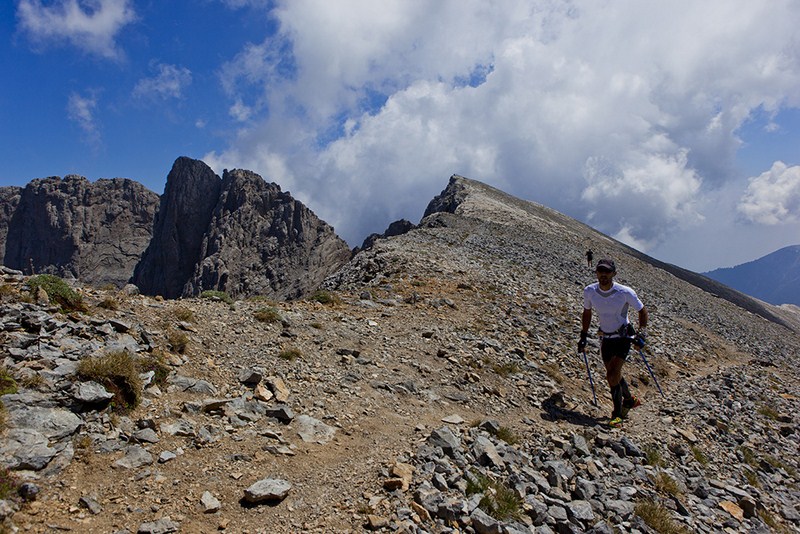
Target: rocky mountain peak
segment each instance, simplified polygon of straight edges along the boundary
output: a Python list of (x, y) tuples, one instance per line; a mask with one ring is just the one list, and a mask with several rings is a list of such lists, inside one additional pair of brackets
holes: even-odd
[(197, 295), (206, 290), (221, 290), (235, 295), (258, 294), (280, 299), (296, 298), (316, 289), (323, 279), (348, 260), (350, 253), (346, 243), (337, 236), (332, 227), (320, 219), (310, 210), (274, 183), (268, 183), (259, 175), (251, 171), (235, 169), (224, 173), (220, 195), (201, 245), (200, 258), (192, 276), (183, 289), (184, 295)]
[(132, 280), (145, 294), (161, 295), (167, 298), (196, 295), (208, 290), (224, 291), (234, 296), (259, 294), (273, 298), (295, 298), (315, 289), (321, 281), (349, 258), (349, 249), (330, 226), (276, 184), (267, 182), (256, 173), (244, 169), (225, 170), (221, 179), (203, 162), (179, 157), (170, 173), (154, 227), (153, 239), (136, 268)]
[(185, 284), (192, 275), (199, 259), (203, 236), (208, 226), (219, 197), (222, 181), (204, 162), (181, 156), (174, 163), (167, 180), (153, 228), (152, 240), (136, 266), (131, 280), (143, 293), (173, 298), (181, 296)]
[(10, 192), (9, 204), (3, 203), (6, 241), (3, 260), (5, 265), (28, 272), (48, 272), (70, 278), (78, 278), (88, 283), (121, 285), (127, 282), (133, 268), (150, 239), (158, 196), (133, 180), (119, 178), (98, 180), (93, 183), (82, 176), (68, 175), (63, 178), (53, 177), (33, 180), (19, 192)]

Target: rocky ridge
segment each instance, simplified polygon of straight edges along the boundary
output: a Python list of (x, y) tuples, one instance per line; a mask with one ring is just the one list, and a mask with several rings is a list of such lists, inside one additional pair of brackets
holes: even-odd
[(276, 184), (266, 182), (255, 173), (244, 170), (224, 171), (222, 179), (202, 161), (181, 157), (174, 162), (161, 197), (132, 180), (118, 178), (93, 182), (76, 175), (33, 180), (24, 188), (0, 187), (0, 263), (28, 274), (49, 273), (99, 286), (111, 284), (120, 288), (132, 280), (143, 293), (171, 298), (196, 296), (206, 290), (223, 291), (235, 296), (264, 295), (280, 299), (301, 297), (316, 288), (323, 280), (352, 256), (347, 244), (336, 235), (333, 228)]
[[(8, 422), (0, 448), (1, 462), (27, 483), (18, 498), (0, 504), (5, 520), (27, 531), (136, 532), (360, 532), (654, 532), (644, 521), (647, 504), (665, 512), (673, 523), (691, 532), (762, 532), (799, 530), (797, 332), (694, 286), (628, 252), (624, 246), (554, 211), (515, 199), (479, 183), (455, 176), (415, 230), (387, 239), (377, 240), (324, 283), (332, 298), (286, 302), (240, 300), (231, 305), (209, 299), (166, 300), (79, 287), (92, 308), (88, 314), (61, 314), (39, 294), (39, 303), (18, 300), (27, 279), (7, 270), (2, 308), (3, 363), (21, 387), (2, 398)], [(625, 369), (632, 386), (644, 400), (621, 431), (604, 425), (610, 410), (593, 339), (591, 364), (601, 406), (594, 407), (583, 364), (575, 353), (582, 287), (593, 280), (582, 254), (589, 247), (618, 261), (620, 281), (635, 287), (651, 312), (648, 358), (667, 397), (663, 399), (635, 355)], [(80, 360), (122, 348), (140, 356), (163, 352), (169, 371), (162, 383), (149, 382), (140, 407), (122, 416), (109, 410), (107, 391), (75, 376)], [(508, 490), (515, 505), (506, 517), (493, 505)], [(189, 339), (182, 353), (174, 343), (176, 331)], [(111, 298), (118, 302), (118, 310), (98, 306)]]

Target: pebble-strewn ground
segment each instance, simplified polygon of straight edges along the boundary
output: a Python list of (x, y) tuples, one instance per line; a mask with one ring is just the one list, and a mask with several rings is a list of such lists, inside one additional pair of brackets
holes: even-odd
[[(336, 302), (296, 301), (282, 304), (251, 300), (229, 304), (207, 299), (172, 301), (83, 288), (90, 312), (65, 316), (50, 305), (20, 302), (10, 290), (2, 302), (2, 356), (9, 373), (25, 388), (4, 397), (6, 426), (0, 442), (0, 459), (23, 481), (27, 498), (0, 502), (8, 531), (37, 532), (449, 532), (653, 532), (645, 521), (662, 512), (678, 532), (792, 532), (800, 530), (798, 335), (628, 256), (613, 242), (551, 211), (522, 207), (479, 187), (471, 191), (456, 214), (437, 214), (412, 233), (382, 241), (359, 255), (325, 286)], [(576, 352), (582, 287), (594, 280), (583, 256), (587, 247), (618, 260), (619, 280), (635, 288), (652, 313), (647, 355), (666, 397), (662, 398), (636, 354), (625, 368), (630, 384), (643, 401), (622, 430), (605, 425), (611, 409), (594, 340), (589, 350), (599, 407), (594, 407), (585, 367)], [(121, 348), (144, 355), (163, 349), (171, 372), (165, 383), (146, 386), (141, 406), (126, 416), (105, 409), (104, 391), (75, 377), (79, 360)], [(177, 332), (189, 337), (183, 354), (169, 347)], [(6, 285), (22, 291), (25, 278), (6, 272)], [(280, 321), (258, 321), (256, 311), (277, 310)], [(100, 309), (99, 302), (114, 297), (119, 310)]]

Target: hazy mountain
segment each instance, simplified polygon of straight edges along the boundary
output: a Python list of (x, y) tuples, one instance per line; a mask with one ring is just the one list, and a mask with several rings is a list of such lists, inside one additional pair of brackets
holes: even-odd
[(800, 305), (800, 244), (783, 248), (753, 261), (742, 264), (729, 268), (721, 268), (703, 274), (733, 288), (769, 303), (777, 305), (784, 304), (791, 304)]

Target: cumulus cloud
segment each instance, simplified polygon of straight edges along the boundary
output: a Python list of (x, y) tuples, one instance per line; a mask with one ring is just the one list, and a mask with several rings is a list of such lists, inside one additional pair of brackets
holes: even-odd
[(39, 0), (20, 0), (17, 9), (17, 15), (22, 31), (28, 35), (32, 42), (41, 45), (51, 43), (66, 42), (91, 54), (110, 59), (117, 59), (121, 57), (121, 52), (116, 45), (116, 38), (122, 28), (137, 19), (130, 0), (57, 0), (46, 5)]
[(800, 221), (800, 166), (788, 166), (780, 161), (776, 161), (769, 170), (756, 177), (750, 178), (746, 192), (742, 197), (737, 207), (739, 214), (749, 221), (760, 224), (771, 225), (796, 222)]
[(757, 108), (775, 115), (783, 106), (800, 106), (800, 58), (794, 38), (800, 3), (783, 0), (768, 4), (743, 1), (644, 3), (632, 0), (609, 3), (587, 3), (508, 1), (499, 6), (480, 1), (383, 2), (294, 0), (277, 2), (270, 12), (281, 30), (260, 43), (250, 43), (220, 71), (233, 116), (249, 118), (227, 150), (211, 153), (206, 159), (222, 166), (250, 168), (292, 189), (353, 244), (399, 217), (415, 219), (454, 172), (483, 181), (516, 195), (554, 207), (647, 250), (665, 239), (670, 229), (702, 222), (709, 197), (735, 174), (735, 155), (741, 144), (737, 131)]
[(84, 96), (74, 92), (68, 97), (67, 110), (68, 118), (77, 124), (83, 132), (86, 140), (90, 145), (95, 146), (100, 143), (100, 131), (95, 115), (98, 104), (97, 96), (93, 94)]
[(175, 65), (161, 64), (155, 64), (152, 69), (156, 71), (155, 76), (139, 80), (133, 90), (133, 97), (149, 99), (160, 99), (165, 100), (171, 98), (182, 98), (184, 89), (192, 83), (192, 75), (190, 70), (184, 67), (180, 67)]

